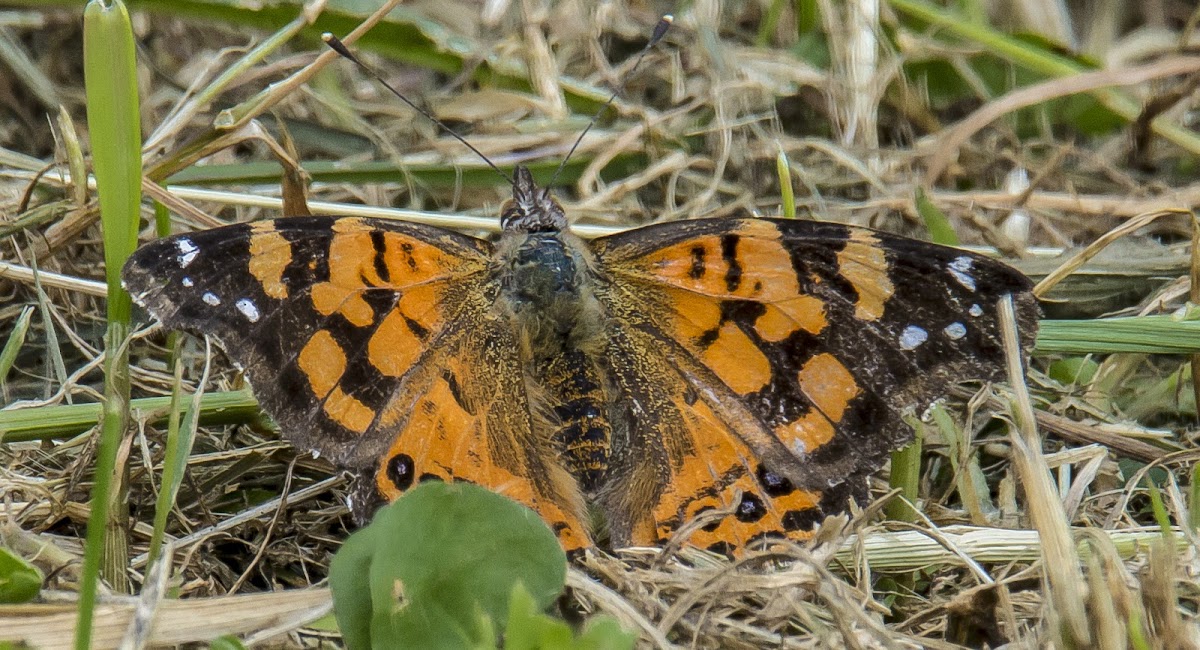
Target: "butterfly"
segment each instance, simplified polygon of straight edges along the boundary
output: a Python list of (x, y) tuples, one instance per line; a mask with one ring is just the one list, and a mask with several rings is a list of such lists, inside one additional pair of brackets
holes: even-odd
[(502, 234), (494, 242), (423, 224), (365, 218), (289, 217), (160, 238), (136, 250), (122, 272), (132, 297), (166, 326), (213, 336), (245, 371), (263, 408), (296, 446), (318, 452), (355, 476), (353, 509), (360, 519), (421, 481), (470, 481), (532, 507), (555, 531), (566, 551), (578, 551), (596, 544), (588, 509), (601, 513), (611, 547), (659, 545), (705, 510), (727, 513), (690, 534), (691, 545), (731, 554), (780, 538), (804, 539), (822, 519), (868, 497), (866, 478), (913, 435), (903, 413), (923, 409), (957, 381), (998, 379), (1005, 354), (997, 320), (998, 299), (1014, 297), (1023, 355), (1032, 348), (1039, 311), (1026, 276), (983, 255), (847, 225), (803, 220), (740, 218), (697, 219), (653, 224), (588, 241), (571, 234), (562, 205), (520, 167), (501, 214)]

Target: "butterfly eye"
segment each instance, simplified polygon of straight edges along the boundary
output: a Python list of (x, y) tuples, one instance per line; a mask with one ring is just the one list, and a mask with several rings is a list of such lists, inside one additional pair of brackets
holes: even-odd
[(508, 229), (512, 223), (521, 219), (524, 213), (520, 205), (512, 199), (508, 199), (502, 204), (501, 211), (501, 225), (503, 229)]

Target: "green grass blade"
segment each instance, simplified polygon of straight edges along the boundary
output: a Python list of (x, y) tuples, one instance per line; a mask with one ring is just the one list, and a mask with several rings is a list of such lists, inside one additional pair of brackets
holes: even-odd
[(1187, 502), (1188, 514), (1188, 526), (1192, 531), (1200, 530), (1200, 463), (1192, 466), (1190, 485), (1189, 483), (1189, 497)]
[(120, 272), (125, 260), (137, 246), (141, 192), (141, 136), (136, 74), (136, 55), (128, 15), (119, 0), (107, 8), (94, 0), (88, 4), (85, 15), (84, 56), (88, 125), (92, 146), (93, 162), (102, 217), (107, 281), (109, 289), (108, 316), (110, 321), (129, 322), (132, 302), (120, 287)]
[(117, 0), (106, 6), (99, 0), (91, 0), (84, 10), (84, 68), (88, 123), (101, 212), (108, 291), (108, 329), (105, 339), (105, 398), (83, 562), (78, 616), (75, 633), (75, 647), (82, 650), (90, 647), (95, 602), (102, 561), (109, 581), (119, 588), (125, 579), (124, 537), (109, 537), (109, 516), (116, 479), (115, 474), (116, 457), (127, 420), (130, 385), (126, 345), (132, 308), (131, 298), (120, 288), (120, 269), (136, 246), (139, 221), (141, 170), (141, 136), (136, 74), (136, 55), (130, 19), (123, 3)]
[(916, 192), (915, 201), (917, 212), (925, 224), (931, 239), (934, 243), (950, 246), (959, 246), (961, 243), (947, 216), (928, 197), (922, 188), (918, 188)]
[(999, 57), (1026, 68), (1051, 77), (1066, 76), (1083, 70), (1082, 66), (1067, 57), (1039, 48), (1033, 47), (1027, 42), (994, 29), (983, 22), (966, 18), (944, 7), (920, 0), (888, 0), (891, 6), (902, 13), (945, 30), (963, 39), (984, 47), (988, 51)]
[[(95, 426), (102, 410), (100, 403), (42, 406), (37, 408), (0, 410), (0, 443), (11, 443), (68, 438), (82, 433)], [(257, 402), (248, 391), (218, 392), (203, 395), (199, 412), (200, 424), (204, 426), (219, 426), (231, 424), (248, 424), (261, 428), (268, 428), (272, 425), (259, 412)], [(130, 400), (130, 411), (137, 417), (147, 417), (149, 422), (160, 424), (168, 418), (171, 397), (152, 397)]]
[(913, 522), (919, 520), (920, 514), (914, 510), (919, 499), (919, 485), (924, 432), (924, 424), (915, 418), (910, 423), (914, 425), (916, 434), (912, 442), (891, 454), (891, 469), (889, 484), (892, 489), (900, 489), (900, 498), (892, 499), (885, 508), (887, 518), (898, 521)]
[(782, 216), (786, 218), (792, 219), (796, 218), (796, 204), (790, 169), (790, 163), (786, 151), (780, 148), (776, 157), (776, 170), (780, 184), (781, 194), (781, 202)]
[(1045, 320), (1041, 321), (1034, 354), (1097, 354), (1126, 352), (1156, 354), (1189, 354), (1200, 350), (1200, 321), (1180, 320), (1170, 316), (1147, 316), (1074, 321), (1070, 320)]
[(149, 546), (147, 567), (153, 567), (160, 553), (169, 514), (174, 506), (196, 435), (203, 391), (208, 379), (209, 368), (207, 362), (197, 390), (184, 413), (181, 407), (183, 366), (178, 353), (178, 336), (172, 339), (172, 352), (174, 372), (174, 381), (171, 395), (161, 483), (157, 500), (151, 538)]
[(21, 312), (16, 320), (0, 354), (0, 397), (6, 404), (8, 400), (8, 393), (5, 378), (12, 367), (19, 351), (23, 347), (28, 330), (30, 326), (34, 309), (33, 305), (27, 305)]
[(1165, 539), (1169, 539), (1172, 534), (1170, 516), (1164, 503), (1159, 488), (1147, 475), (1143, 481), (1144, 482), (1154, 518), (1163, 534)]

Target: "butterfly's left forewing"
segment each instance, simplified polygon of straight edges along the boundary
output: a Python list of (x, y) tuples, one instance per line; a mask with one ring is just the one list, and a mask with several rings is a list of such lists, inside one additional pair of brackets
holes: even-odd
[[(822, 511), (842, 510), (848, 497), (862, 497), (862, 475), (880, 467), (887, 453), (912, 436), (900, 417), (906, 409), (924, 407), (943, 393), (950, 381), (997, 378), (1003, 366), (995, 302), (1005, 294), (1015, 295), (1026, 352), (1032, 343), (1037, 311), (1026, 278), (1003, 264), (970, 253), (837, 224), (787, 220), (723, 219), (660, 224), (596, 240), (592, 245), (600, 272), (597, 295), (624, 333), (611, 338), (609, 356), (618, 390), (616, 404), (639, 404), (656, 392), (678, 425), (659, 426), (650, 418), (628, 418), (631, 455), (656, 459), (651, 473), (617, 465), (608, 494), (630, 494), (623, 504), (610, 499), (610, 518), (628, 523), (632, 544), (654, 543), (701, 509), (724, 506), (741, 513), (720, 525), (732, 527), (709, 540), (721, 548), (774, 534), (800, 535)], [(637, 359), (629, 367), (661, 366), (659, 375), (647, 375), (619, 367), (623, 354)]]
[(167, 326), (213, 336), (245, 370), (264, 409), (272, 415), (292, 440), (347, 467), (372, 465), (387, 433), (374, 426), (394, 393), (420, 361), (454, 325), (454, 318), (486, 279), (489, 248), (483, 241), (420, 225), (350, 218), (295, 217), (230, 226), (169, 237), (147, 244), (134, 253), (123, 270), (123, 282), (136, 301)]

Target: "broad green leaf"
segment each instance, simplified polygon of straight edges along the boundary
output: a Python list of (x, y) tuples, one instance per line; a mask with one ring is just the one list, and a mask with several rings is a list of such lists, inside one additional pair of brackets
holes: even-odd
[(505, 650), (535, 650), (545, 648), (570, 647), (572, 636), (571, 630), (564, 622), (551, 619), (540, 612), (536, 604), (522, 583), (516, 583), (511, 594), (509, 615), (505, 638)]
[(0, 546), (0, 604), (14, 604), (28, 602), (37, 596), (41, 588), (44, 577), (40, 570), (35, 566), (6, 548)]
[(632, 650), (637, 636), (623, 630), (615, 620), (609, 617), (596, 617), (588, 622), (583, 633), (577, 638), (565, 622), (550, 617), (540, 611), (522, 583), (518, 583), (513, 590), (510, 605), (509, 619), (505, 634), (505, 650)]
[(600, 616), (588, 622), (583, 633), (574, 643), (572, 647), (576, 650), (631, 650), (635, 647), (636, 635), (623, 629), (615, 619), (605, 616)]
[(509, 602), (515, 584), (522, 583), (539, 611), (551, 605), (565, 584), (566, 558), (553, 532), (530, 509), (472, 484), (431, 482), (422, 484), (379, 512), (370, 526), (352, 536), (333, 560), (330, 577), (336, 615), (348, 647), (487, 647), (494, 624), (509, 620)]
[(336, 554), (331, 562), (329, 579), (334, 601), (335, 614), (341, 634), (348, 648), (370, 648), (373, 616), (371, 586), (367, 581), (376, 542), (382, 528), (371, 525), (351, 535)]

